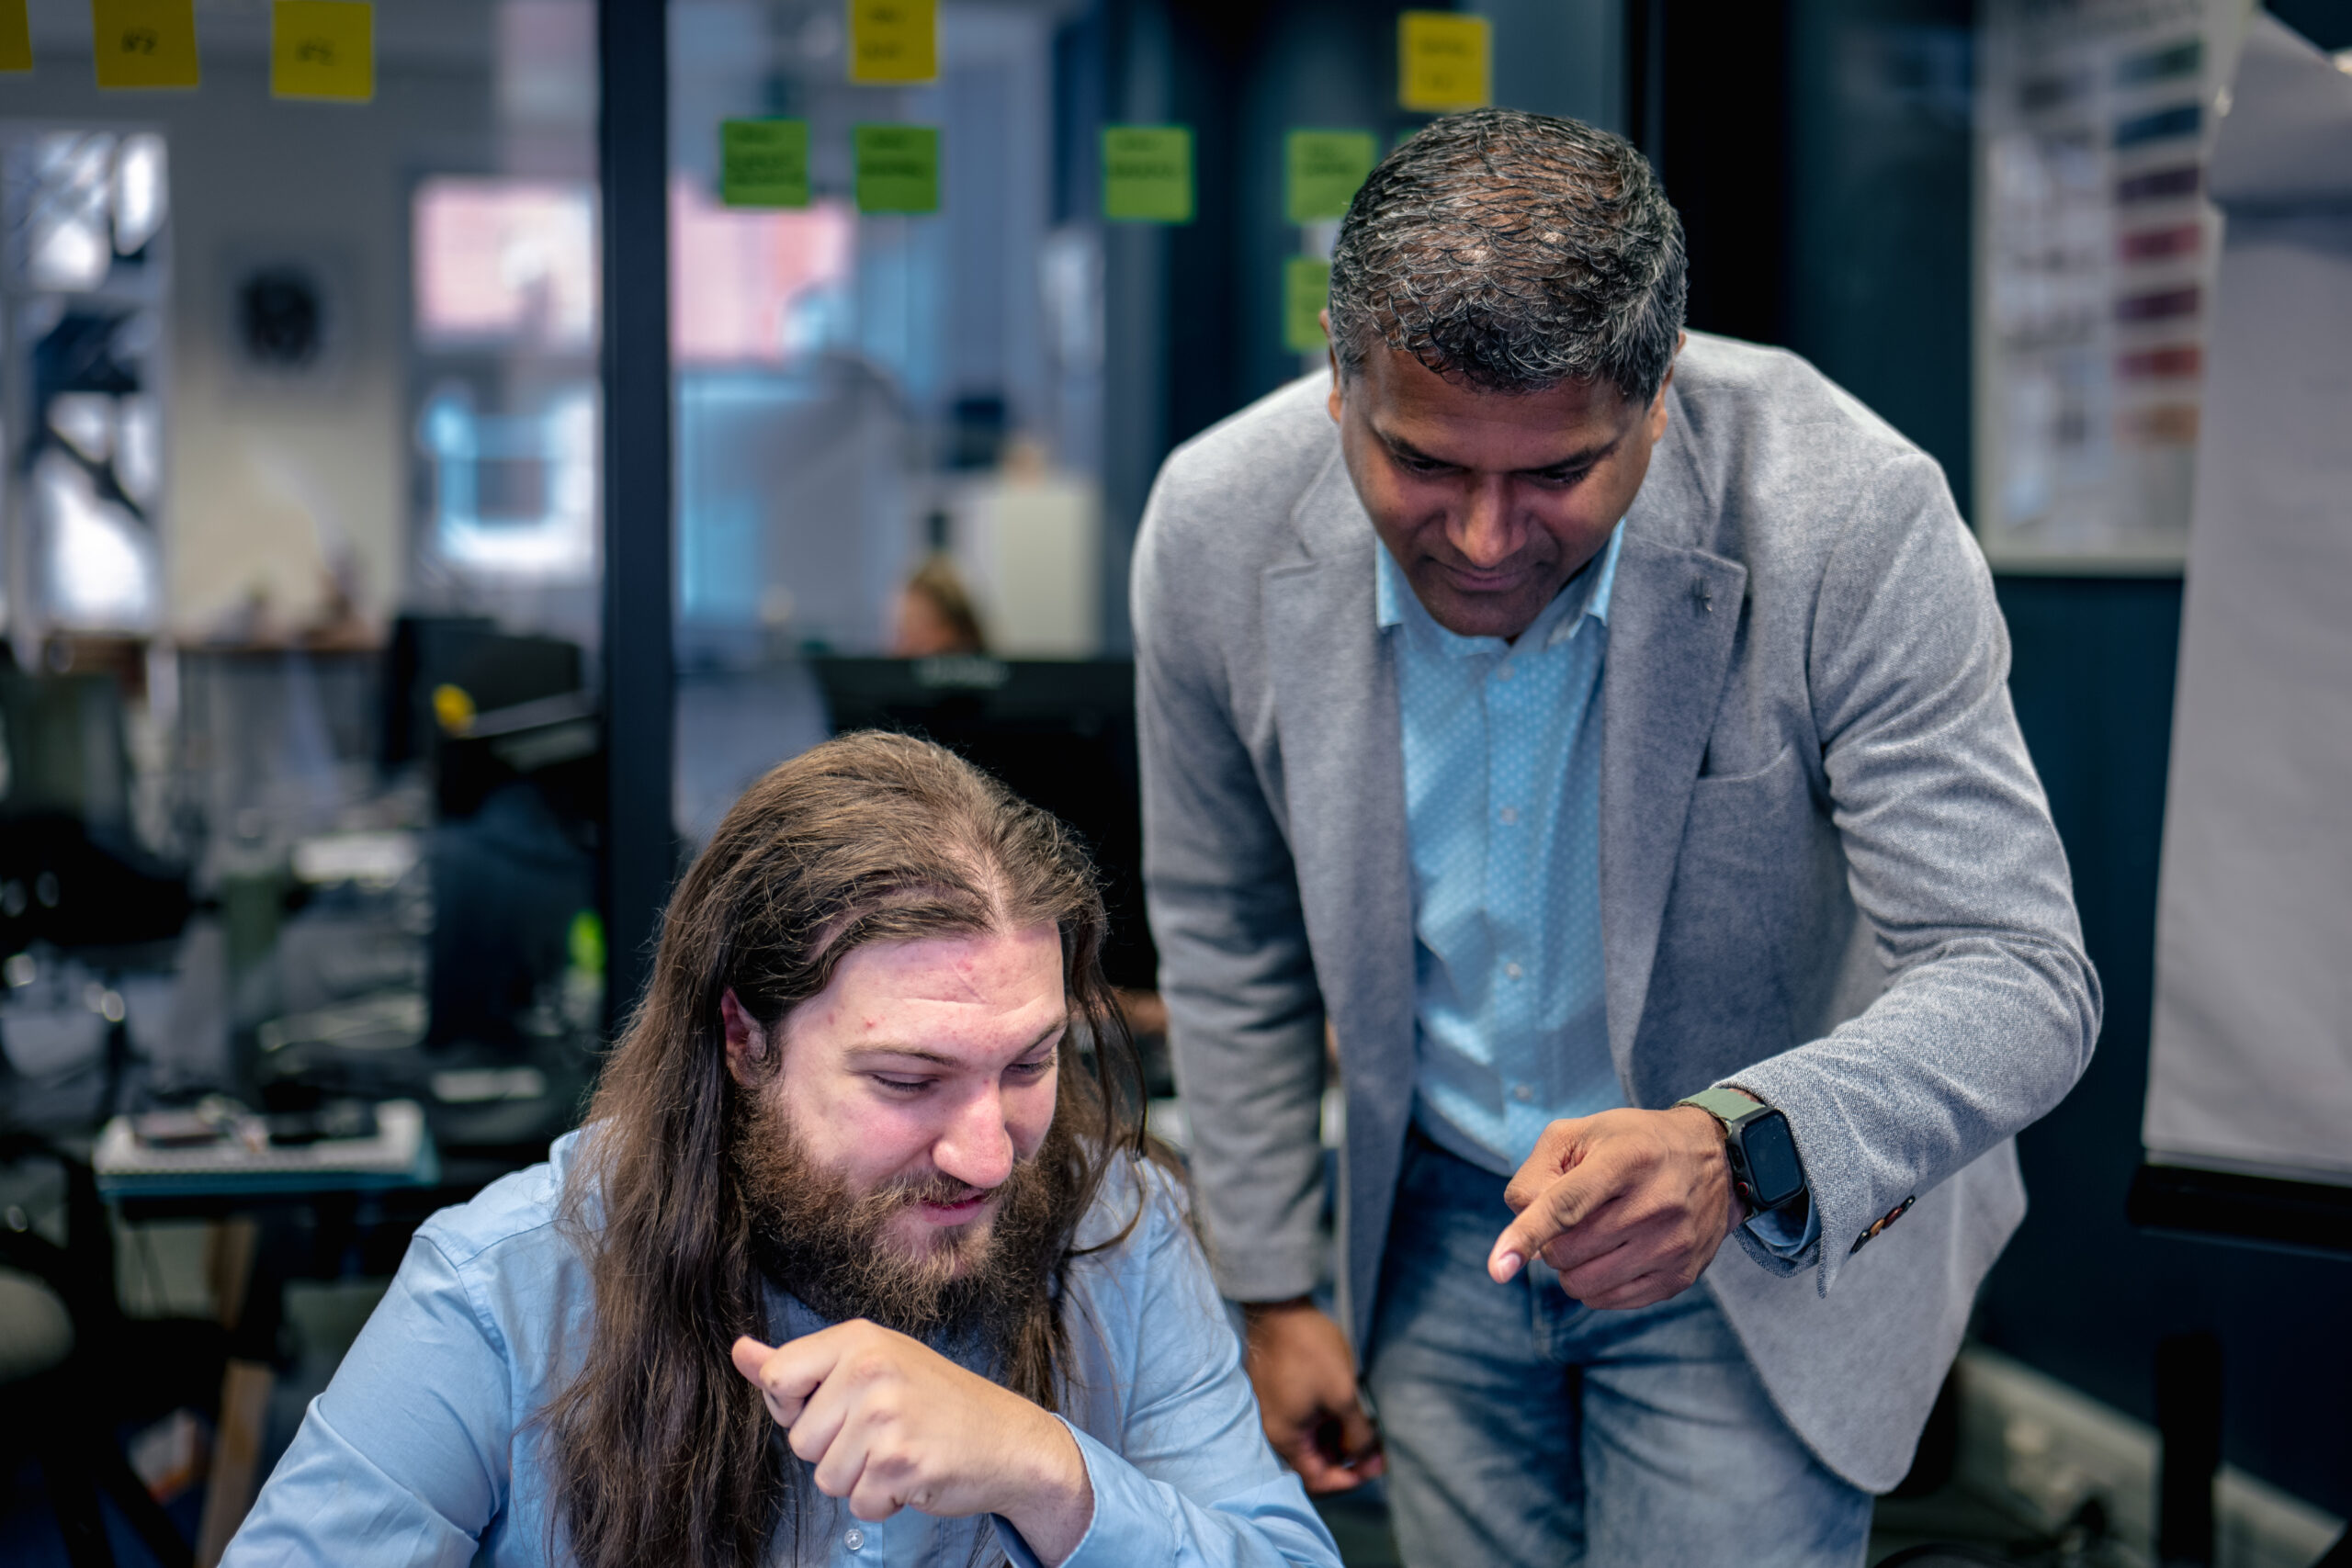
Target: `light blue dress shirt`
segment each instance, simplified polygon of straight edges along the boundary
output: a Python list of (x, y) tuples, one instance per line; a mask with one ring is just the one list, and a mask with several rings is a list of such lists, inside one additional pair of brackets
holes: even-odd
[[(1549, 1122), (1625, 1106), (1608, 1043), (1600, 880), (1600, 688), (1607, 656), (1609, 609), (1623, 533), (1623, 526), (1517, 639), (1457, 635), (1434, 622), (1385, 548), (1375, 549), (1377, 623), (1395, 643), (1416, 940), (1416, 1121), (1431, 1139), (1458, 1156), (1504, 1177), (1518, 1171)], [(1774, 1253), (1793, 1258), (1811, 1243), (1819, 1222), (1809, 1211), (1801, 1224), (1775, 1213), (1751, 1217), (1748, 1229)]]
[[(594, 1324), (586, 1264), (553, 1222), (562, 1179), (580, 1133), (557, 1142), (547, 1163), (506, 1178), (422, 1226), (391, 1288), (305, 1420), (223, 1559), (224, 1568), (326, 1563), (368, 1568), (545, 1564), (551, 1487), (535, 1414), (565, 1384)], [(1083, 1457), (1095, 1495), (1092, 1520), (1069, 1568), (1127, 1568), (1142, 1562), (1206, 1568), (1339, 1565), (1337, 1551), (1294, 1475), (1281, 1469), (1265, 1442), (1236, 1338), (1167, 1178), (1144, 1172), (1147, 1213), (1125, 1242), (1072, 1262), (1067, 1308), (1075, 1367), (1063, 1416)], [(847, 1568), (983, 1562), (989, 1540), (1023, 1568), (1037, 1562), (1015, 1530), (993, 1517), (939, 1519), (910, 1510), (868, 1524), (809, 1488), (815, 1508), (800, 1529), (797, 1562)], [(1079, 1231), (1082, 1246), (1107, 1239), (1133, 1211), (1140, 1192), (1131, 1167), (1114, 1178)], [(770, 1297), (770, 1337), (779, 1341), (822, 1326), (806, 1306), (778, 1292)]]
[(1399, 698), (1416, 935), (1417, 1063), (1416, 1115), (1427, 1134), (1453, 1153), (1502, 1176), (1517, 1171), (1549, 1122), (1624, 1105), (1608, 1047), (1599, 888), (1600, 690), (1622, 525), (1600, 555), (1561, 591), (1517, 640), (1456, 635), (1434, 622), (1385, 548), (1376, 551), (1378, 621), (1393, 638)]

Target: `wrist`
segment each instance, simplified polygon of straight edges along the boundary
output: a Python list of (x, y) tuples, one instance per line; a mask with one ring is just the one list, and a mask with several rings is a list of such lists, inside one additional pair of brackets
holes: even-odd
[(1083, 1453), (1071, 1429), (1061, 1419), (1039, 1409), (1042, 1419), (1036, 1441), (1022, 1445), (1028, 1459), (1012, 1498), (995, 1510), (1012, 1525), (1041, 1562), (1054, 1568), (1073, 1554), (1091, 1527), (1095, 1497)]
[(1741, 1224), (1749, 1216), (1749, 1207), (1743, 1200), (1730, 1163), (1726, 1136), (1721, 1121), (1702, 1107), (1679, 1103), (1665, 1113), (1680, 1123), (1688, 1138), (1688, 1145), (1702, 1168), (1704, 1184), (1724, 1193), (1729, 1226)]
[(1678, 1101), (1676, 1109), (1691, 1109), (1708, 1116), (1720, 1129), (1720, 1145), (1734, 1194), (1742, 1211), (1781, 1210), (1806, 1198), (1807, 1191), (1803, 1165), (1787, 1115), (1745, 1089), (1726, 1085), (1709, 1089)]

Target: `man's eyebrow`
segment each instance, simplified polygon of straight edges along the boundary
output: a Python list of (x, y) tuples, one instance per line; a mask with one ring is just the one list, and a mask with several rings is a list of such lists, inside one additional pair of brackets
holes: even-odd
[[(947, 1067), (959, 1067), (967, 1065), (962, 1058), (918, 1045), (885, 1043), (850, 1046), (843, 1055), (854, 1063), (884, 1057), (917, 1060)], [(1020, 1055), (1025, 1056), (1046, 1044), (1068, 1027), (1068, 1018), (1059, 1018), (1021, 1051)]]
[(1622, 434), (1598, 446), (1586, 448), (1568, 455), (1552, 463), (1518, 470), (1518, 472), (1542, 474), (1566, 469), (1589, 467), (1607, 457), (1621, 446), (1624, 438)]
[[(1623, 443), (1623, 434), (1603, 444), (1568, 454), (1548, 464), (1513, 470), (1520, 473), (1544, 474), (1561, 470), (1589, 467), (1605, 458)], [(1403, 437), (1374, 428), (1374, 434), (1394, 454), (1404, 458), (1452, 468), (1463, 466), (1423, 452)]]

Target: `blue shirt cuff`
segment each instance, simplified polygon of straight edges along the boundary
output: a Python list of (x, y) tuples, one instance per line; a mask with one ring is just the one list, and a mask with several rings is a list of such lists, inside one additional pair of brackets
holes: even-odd
[(1801, 1227), (1793, 1223), (1785, 1210), (1767, 1210), (1752, 1214), (1745, 1223), (1747, 1232), (1778, 1258), (1794, 1261), (1817, 1241), (1820, 1230), (1817, 1205), (1806, 1202), (1805, 1218)]

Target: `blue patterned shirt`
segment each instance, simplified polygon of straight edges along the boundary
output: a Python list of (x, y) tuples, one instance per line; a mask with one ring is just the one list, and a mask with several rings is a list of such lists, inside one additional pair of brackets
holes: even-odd
[[(1430, 1138), (1460, 1157), (1502, 1175), (1516, 1173), (1550, 1122), (1625, 1106), (1608, 1045), (1599, 877), (1601, 678), (1606, 657), (1608, 612), (1623, 536), (1622, 523), (1601, 553), (1570, 581), (1516, 641), (1454, 635), (1430, 618), (1385, 547), (1376, 549), (1378, 625), (1394, 630), (1414, 892), (1417, 1068), (1414, 1118)], [(1809, 1208), (1801, 1221), (1783, 1212), (1752, 1215), (1747, 1227), (1776, 1255), (1795, 1258), (1818, 1236), (1818, 1215)]]
[(1608, 1048), (1599, 883), (1600, 690), (1607, 647), (1608, 611), (1623, 527), (1516, 641), (1453, 634), (1432, 620), (1385, 549), (1377, 550), (1379, 625), (1394, 630), (1414, 895), (1417, 1021), (1416, 1118), (1430, 1137), (1462, 1157), (1502, 1175), (1516, 1171), (1549, 1122), (1624, 1105)]

